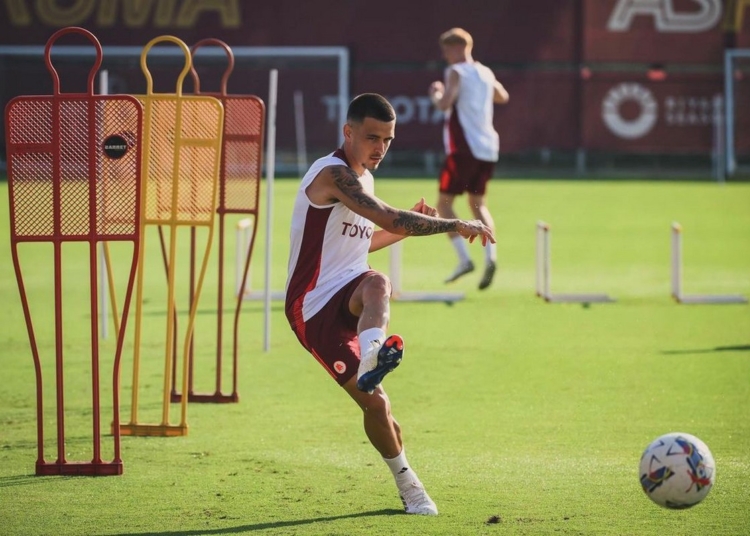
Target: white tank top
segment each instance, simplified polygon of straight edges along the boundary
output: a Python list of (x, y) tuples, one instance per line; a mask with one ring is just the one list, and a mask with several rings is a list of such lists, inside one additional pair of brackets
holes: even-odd
[[(340, 202), (327, 205), (315, 205), (307, 198), (306, 189), (324, 168), (330, 166), (349, 166), (341, 149), (314, 162), (302, 180), (296, 198), (292, 215), (290, 239), (290, 254), (286, 287), (286, 314), (293, 326), (308, 320), (318, 312), (339, 289), (370, 268), (367, 261), (374, 225), (371, 221), (353, 212)], [(359, 179), (365, 191), (374, 195), (374, 181), (371, 173), (366, 171)]]
[[(458, 73), (460, 80), (459, 95), (453, 107), (457, 116), (466, 141), (474, 157), (479, 160), (497, 162), (499, 155), (499, 136), (494, 128), (493, 121), (494, 105), (493, 101), (495, 76), (491, 70), (477, 61), (471, 63), (463, 62), (450, 65), (446, 71), (446, 78), (451, 69)], [(448, 127), (451, 110), (446, 112), (446, 119), (444, 131), (444, 142), (447, 155), (451, 153), (453, 145), (450, 140)]]

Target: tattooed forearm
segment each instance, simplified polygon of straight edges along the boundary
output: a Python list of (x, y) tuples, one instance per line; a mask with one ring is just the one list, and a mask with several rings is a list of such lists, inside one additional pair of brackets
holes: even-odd
[(341, 192), (348, 197), (354, 200), (361, 206), (369, 208), (375, 208), (378, 204), (373, 198), (364, 191), (358, 177), (354, 171), (348, 167), (338, 166), (332, 166), (331, 169), (334, 179), (334, 183)]
[(456, 231), (456, 220), (447, 220), (434, 218), (422, 215), (418, 213), (409, 211), (399, 211), (398, 216), (393, 220), (393, 224), (396, 229), (401, 228), (405, 229), (407, 235), (420, 236)]

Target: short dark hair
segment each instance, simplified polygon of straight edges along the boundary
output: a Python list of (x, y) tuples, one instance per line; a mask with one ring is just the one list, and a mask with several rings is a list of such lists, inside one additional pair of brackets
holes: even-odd
[(390, 103), (383, 96), (373, 93), (364, 93), (354, 98), (349, 105), (347, 115), (347, 121), (363, 122), (366, 117), (370, 117), (379, 121), (386, 122), (394, 121), (396, 117), (395, 111)]

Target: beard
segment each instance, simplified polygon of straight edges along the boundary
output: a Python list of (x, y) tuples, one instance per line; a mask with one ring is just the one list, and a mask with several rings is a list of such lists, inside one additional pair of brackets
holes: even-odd
[(373, 162), (369, 157), (365, 162), (362, 163), (362, 164), (364, 168), (370, 171), (376, 171), (379, 166), (382, 162), (382, 157), (378, 160)]

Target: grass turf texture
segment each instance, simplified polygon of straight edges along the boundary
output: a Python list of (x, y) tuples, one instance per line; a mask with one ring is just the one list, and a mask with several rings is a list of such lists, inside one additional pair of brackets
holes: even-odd
[[(669, 230), (672, 220), (684, 225), (685, 293), (750, 293), (750, 186), (688, 183), (497, 181), (491, 185), (491, 208), (497, 220), (500, 268), (494, 285), (484, 293), (476, 290), (481, 268), (450, 287), (467, 292), (465, 300), (450, 307), (440, 303), (393, 303), (391, 331), (404, 335), (407, 347), (403, 364), (384, 382), (403, 430), (409, 458), (441, 510), (438, 518), (404, 516), (389, 471), (365, 438), (358, 409), (299, 345), (287, 326), (280, 303), (273, 303), (271, 352), (262, 353), (262, 303), (247, 301), (241, 320), (240, 404), (190, 404), (188, 436), (172, 438), (122, 437), (124, 475), (117, 477), (35, 477), (36, 423), (33, 367), (8, 245), (7, 184), (0, 185), (0, 308), (2, 376), (0, 389), (0, 531), (4, 534), (399, 534), (634, 534), (742, 534), (750, 531), (750, 310), (747, 305), (683, 306), (670, 300)], [(637, 472), (641, 451), (656, 437), (672, 430), (695, 434), (709, 444), (717, 463), (717, 484), (703, 503), (687, 511), (669, 511), (652, 504), (640, 489)], [(72, 459), (85, 460), (91, 456), (87, 307), (84, 299), (66, 301), (67, 451)], [(141, 365), (142, 409), (146, 417), (159, 418), (166, 303), (158, 265), (147, 285), (144, 330), (151, 343)], [(446, 238), (414, 238), (405, 243), (403, 281), (406, 290), (439, 290), (456, 262)], [(534, 296), (534, 232), (537, 219), (547, 220), (553, 227), (553, 292), (609, 292), (619, 303), (602, 305), (546, 304)], [(286, 271), (288, 220), (297, 181), (276, 181), (272, 260), (274, 289), (283, 288)], [(409, 207), (422, 195), (435, 198), (434, 180), (377, 180), (379, 195), (396, 206)], [(50, 248), (22, 245), (29, 268), (27, 284), (37, 303), (50, 291)], [(85, 250), (71, 247), (65, 290), (75, 296), (88, 296)], [(212, 333), (215, 310), (215, 272), (210, 272), (195, 327), (198, 334)], [(126, 421), (131, 407), (132, 341), (129, 336), (122, 371), (122, 417)], [(47, 459), (55, 459), (52, 376), (46, 376)], [(33, 314), (49, 362), (52, 310), (39, 304)], [(197, 349), (196, 366), (214, 360), (212, 338), (205, 335)], [(264, 244), (257, 244), (252, 279), (257, 289), (263, 281)], [(107, 408), (111, 365), (105, 365), (102, 376), (105, 423), (110, 419)], [(209, 369), (195, 381), (198, 392), (213, 387)], [(387, 270), (388, 254), (380, 251), (371, 257), (373, 267)], [(111, 363), (112, 335), (102, 343), (103, 363)], [(481, 267), (482, 250), (471, 246), (474, 262)], [(103, 437), (103, 450), (111, 453), (111, 436)], [(456, 208), (466, 216), (465, 200), (459, 199)]]

